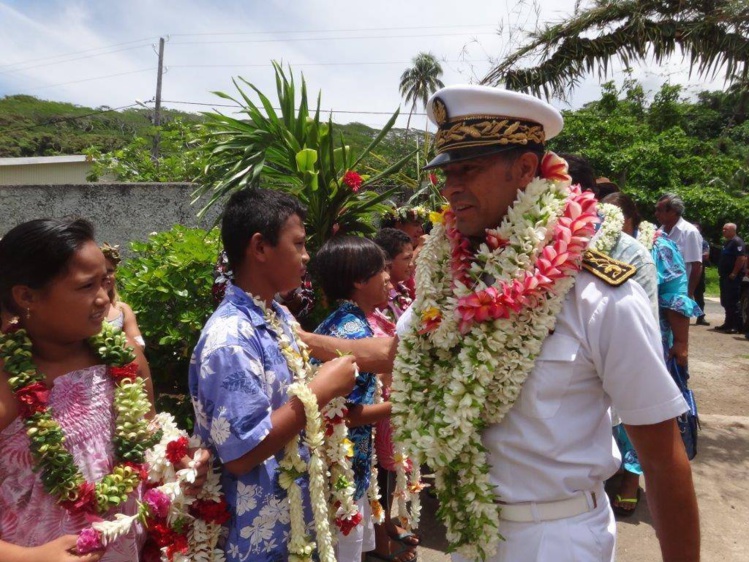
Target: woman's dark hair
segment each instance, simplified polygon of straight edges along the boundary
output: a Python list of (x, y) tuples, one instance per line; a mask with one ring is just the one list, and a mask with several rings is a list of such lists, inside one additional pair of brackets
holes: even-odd
[(606, 195), (606, 197), (600, 202), (615, 205), (621, 209), (625, 219), (631, 219), (635, 229), (637, 229), (642, 219), (639, 213), (636, 205), (632, 198), (620, 191)]
[(305, 209), (296, 198), (278, 191), (258, 188), (250, 188), (234, 193), (230, 198), (223, 212), (221, 231), (222, 240), (231, 268), (235, 271), (241, 265), (247, 245), (254, 234), (260, 233), (264, 239), (273, 246), (277, 245), (281, 230), (291, 215), (298, 215), (303, 222), (306, 215)]
[(384, 250), (390, 260), (392, 260), (403, 251), (404, 245), (412, 245), (412, 238), (404, 232), (394, 228), (382, 228), (374, 238), (374, 242)]
[(20, 224), (9, 231), (0, 241), (0, 298), (4, 309), (15, 314), (21, 313), (11, 295), (12, 286), (25, 285), (34, 289), (41, 289), (54, 279), (65, 272), (69, 261), (73, 255), (84, 243), (94, 240), (94, 227), (89, 221), (79, 218), (68, 218), (64, 219), (37, 219)]
[(381, 271), (385, 268), (385, 252), (374, 242), (365, 238), (353, 236), (341, 236), (330, 239), (320, 248), (311, 265), (311, 269), (318, 280), (327, 298), (331, 301), (350, 298), (355, 290), (355, 283), (366, 281)]

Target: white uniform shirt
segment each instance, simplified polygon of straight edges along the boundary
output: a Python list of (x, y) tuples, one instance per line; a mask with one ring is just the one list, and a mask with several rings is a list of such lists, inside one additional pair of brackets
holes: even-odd
[(681, 216), (677, 223), (672, 227), (671, 231), (666, 233), (663, 227), (659, 229), (664, 232), (668, 238), (674, 242), (680, 251), (685, 262), (687, 270), (687, 279), (691, 275), (692, 262), (697, 262), (702, 263), (702, 243), (703, 239), (698, 229)]
[[(653, 424), (676, 417), (687, 410), (686, 403), (665, 367), (657, 324), (649, 308), (645, 292), (638, 284), (629, 281), (619, 287), (612, 287), (583, 270), (566, 298), (553, 333), (546, 339), (532, 371), (524, 385), (517, 403), (500, 423), (491, 425), (483, 433), (482, 440), (489, 453), (490, 480), (497, 488), (497, 495), (505, 502), (550, 501), (566, 498), (581, 490), (593, 490), (618, 470), (621, 459), (612, 436), (610, 406), (614, 404), (623, 423), (635, 425)], [(398, 321), (398, 332), (402, 335), (411, 322), (412, 314), (410, 308)]]

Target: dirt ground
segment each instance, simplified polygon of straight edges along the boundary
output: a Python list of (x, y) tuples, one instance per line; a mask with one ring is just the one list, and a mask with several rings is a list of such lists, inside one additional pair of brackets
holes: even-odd
[[(723, 310), (715, 298), (706, 304), (707, 318), (712, 327), (692, 326), (690, 330), (690, 386), (695, 394), (702, 425), (698, 443), (698, 454), (692, 463), (694, 482), (700, 509), (703, 562), (748, 562), (749, 556), (749, 341), (741, 335), (726, 335), (711, 330), (723, 322)], [(645, 493), (636, 514), (630, 518), (618, 521), (617, 562), (658, 562), (661, 558)], [(444, 528), (435, 520), (437, 502), (423, 493), (423, 516), (420, 531), (423, 546), (419, 548), (419, 560), (423, 562), (445, 562), (451, 559), (445, 552)]]

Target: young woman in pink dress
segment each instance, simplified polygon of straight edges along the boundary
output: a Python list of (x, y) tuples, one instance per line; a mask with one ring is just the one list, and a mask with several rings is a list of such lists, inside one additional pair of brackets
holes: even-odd
[[(23, 329), (30, 340), (33, 367), (44, 382), (38, 383), (38, 395), (65, 437), (62, 445), (73, 460), (63, 470), (79, 471), (88, 486), (112, 472), (115, 456), (114, 392), (115, 384), (108, 367), (87, 341), (100, 332), (109, 300), (107, 293), (111, 280), (107, 273), (104, 256), (93, 239), (93, 226), (83, 219), (69, 220), (42, 219), (21, 224), (6, 234), (0, 242), (0, 297), (4, 309), (17, 317), (17, 325), (10, 327)], [(138, 560), (145, 539), (143, 529), (138, 527), (101, 550), (81, 555), (76, 552), (77, 534), (90, 524), (91, 514), (70, 505), (62, 506), (62, 495), (51, 495), (48, 467), (30, 450), (29, 401), (14, 390), (8, 361), (14, 357), (7, 346), (0, 357), (0, 539), (0, 559), (4, 562), (96, 562), (130, 562)], [(100, 516), (110, 520), (115, 513), (133, 514), (138, 510), (139, 486), (123, 502)], [(136, 356), (138, 376), (144, 378), (153, 416), (153, 398), (148, 366), (138, 347), (131, 343)], [(198, 456), (203, 463), (208, 459), (202, 450)]]

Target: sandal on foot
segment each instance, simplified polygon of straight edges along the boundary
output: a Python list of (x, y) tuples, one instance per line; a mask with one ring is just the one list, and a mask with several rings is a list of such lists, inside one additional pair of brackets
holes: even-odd
[(418, 535), (417, 535), (412, 532), (403, 530), (405, 531), (400, 532), (388, 533), (390, 538), (394, 541), (396, 541), (408, 547), (413, 548), (417, 547), (420, 543), (420, 539)]
[[(629, 517), (634, 514), (639, 503), (641, 496), (642, 489), (638, 487), (636, 498), (623, 498), (621, 495), (617, 494), (612, 505), (612, 509), (615, 514), (620, 517)], [(623, 505), (614, 505), (619, 504), (632, 505), (631, 509), (623, 507)]]

